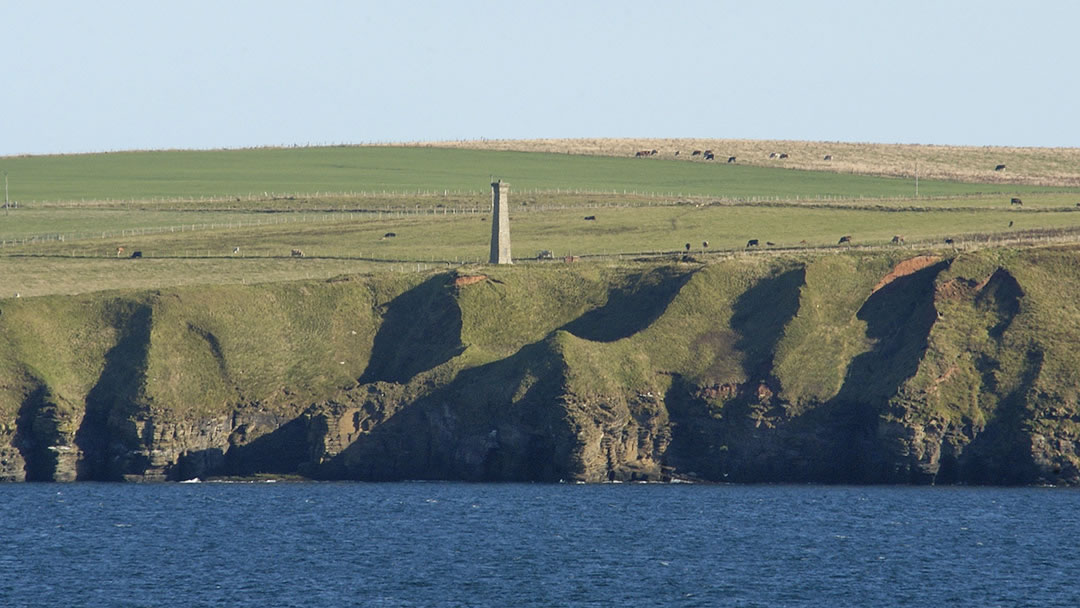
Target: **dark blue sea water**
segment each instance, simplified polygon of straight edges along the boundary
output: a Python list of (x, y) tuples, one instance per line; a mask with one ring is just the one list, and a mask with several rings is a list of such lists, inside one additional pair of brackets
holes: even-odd
[(1080, 606), (1080, 491), (1049, 489), (776, 486), (368, 484), (275, 483), (245, 484), (77, 484), (13, 484), (0, 486), (0, 606), (233, 606)]

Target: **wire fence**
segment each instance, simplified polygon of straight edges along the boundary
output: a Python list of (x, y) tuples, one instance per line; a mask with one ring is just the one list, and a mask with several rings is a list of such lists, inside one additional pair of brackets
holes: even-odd
[[(153, 205), (172, 204), (216, 204), (294, 201), (306, 202), (338, 200), (393, 199), (428, 199), (490, 196), (490, 190), (423, 189), (399, 190), (321, 191), (313, 192), (270, 192), (206, 196), (159, 196), (120, 198), (89, 198), (24, 201), (19, 205), (27, 206), (71, 208), (145, 204)], [(888, 196), (868, 194), (844, 195), (758, 195), (735, 196), (675, 191), (650, 191), (620, 188), (601, 189), (561, 188), (513, 188), (511, 196), (625, 196), (643, 199), (676, 199), (682, 201), (706, 201), (751, 203), (762, 202), (850, 202), (869, 201), (888, 202), (935, 201), (975, 199), (991, 196), (1006, 196), (1008, 192), (1002, 191), (919, 196), (903, 195)]]

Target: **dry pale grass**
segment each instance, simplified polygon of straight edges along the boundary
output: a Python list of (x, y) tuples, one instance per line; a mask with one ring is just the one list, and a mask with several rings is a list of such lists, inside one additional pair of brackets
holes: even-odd
[[(913, 178), (917, 170), (920, 178), (971, 182), (1080, 187), (1080, 148), (982, 147), (931, 145), (720, 139), (673, 139), (595, 138), (591, 139), (550, 139), (448, 141), (414, 144), (435, 147), (542, 152), (550, 153), (633, 157), (639, 150), (658, 150), (655, 158), (676, 159), (691, 162), (725, 162), (734, 155), (740, 164), (859, 174)], [(691, 156), (694, 150), (713, 150), (715, 161), (704, 161), (701, 156)], [(773, 154), (786, 153), (787, 159), (769, 158)], [(1004, 164), (1006, 169), (998, 171), (994, 167)]]

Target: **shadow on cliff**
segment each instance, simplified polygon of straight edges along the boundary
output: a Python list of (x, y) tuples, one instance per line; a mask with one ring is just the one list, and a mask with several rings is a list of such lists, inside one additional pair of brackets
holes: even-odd
[[(1033, 346), (1026, 351), (1016, 387), (1007, 394), (1002, 395), (988, 424), (959, 454), (943, 453), (937, 479), (939, 483), (1012, 484), (1034, 483), (1038, 481), (1039, 471), (1032, 454), (1032, 439), (1028, 425), (1030, 418), (1027, 404), (1043, 366), (1045, 354)], [(1008, 350), (1002, 343), (1004, 335), (1019, 313), (1024, 292), (1017, 280), (1005, 268), (998, 268), (977, 293), (973, 303), (976, 309), (988, 314), (986, 332), (1000, 350)], [(975, 356), (975, 367), (980, 373), (983, 393), (998, 394), (1000, 365), (990, 352)]]
[(122, 479), (125, 473), (142, 473), (149, 464), (145, 457), (135, 455), (142, 445), (131, 417), (137, 410), (146, 368), (152, 321), (152, 307), (143, 302), (116, 300), (106, 311), (111, 317), (109, 321), (119, 334), (116, 344), (106, 353), (104, 367), (95, 386), (87, 393), (84, 419), (75, 435), (75, 441), (84, 456), (77, 464), (77, 479), (82, 480), (109, 481)]
[[(670, 464), (683, 471), (692, 471), (708, 479), (747, 482), (794, 482), (855, 483), (909, 481), (895, 478), (889, 467), (892, 455), (880, 453), (876, 435), (879, 414), (902, 384), (916, 372), (937, 315), (934, 306), (935, 278), (949, 263), (944, 261), (893, 281), (871, 295), (856, 314), (866, 325), (866, 337), (874, 343), (872, 349), (852, 359), (838, 394), (827, 402), (790, 418), (776, 396), (779, 388), (771, 376), (772, 357), (786, 324), (797, 310), (798, 290), (805, 278), (797, 268), (760, 283), (740, 297), (731, 323), (741, 336), (737, 346), (745, 354), (745, 367), (750, 383), (736, 387), (698, 387), (677, 377), (666, 399), (675, 428), (670, 453)], [(709, 405), (719, 400), (723, 406)]]
[[(739, 385), (699, 387), (676, 374), (665, 399), (672, 424), (672, 440), (665, 457), (665, 464), (674, 468), (679, 473), (716, 481), (796, 481), (806, 475), (805, 467), (794, 467), (776, 455), (762, 456), (782, 441), (785, 445), (775, 451), (788, 455), (799, 452), (798, 437), (781, 428), (756, 423), (752, 415), (782, 417), (775, 395), (781, 390), (772, 372), (774, 354), (785, 328), (798, 312), (801, 289), (805, 283), (805, 268), (800, 266), (760, 280), (735, 299), (730, 325), (739, 336), (734, 346), (741, 352), (746, 382)], [(791, 421), (780, 421), (780, 425), (788, 425)]]
[(743, 366), (747, 377), (752, 381), (765, 379), (772, 376), (772, 367), (775, 351), (785, 328), (798, 312), (800, 295), (800, 290), (805, 283), (805, 267), (799, 267), (771, 277), (761, 279), (737, 298), (733, 306), (733, 314), (730, 322), (733, 329), (738, 332), (740, 337), (735, 346), (743, 355)]
[[(573, 455), (576, 449), (560, 398), (563, 376), (558, 356), (546, 341), (525, 346), (513, 356), (461, 372), (453, 382), (418, 399), (359, 437), (327, 463), (315, 467), (315, 477), (383, 481), (421, 479), (484, 481), (555, 481), (571, 477), (575, 473)], [(527, 377), (533, 380), (523, 392), (522, 384)]]
[[(1032, 439), (1028, 425), (1030, 421), (1027, 403), (1044, 364), (1044, 353), (1036, 348), (1026, 352), (1023, 369), (1018, 386), (1002, 398), (988, 424), (948, 467), (943, 461), (943, 471), (939, 472), (939, 480), (943, 483), (958, 481), (977, 484), (1008, 485), (1029, 484), (1038, 481), (1039, 471), (1032, 454)], [(956, 479), (951, 478), (955, 469)]]
[(18, 412), (16, 422), (16, 432), (12, 443), (19, 451), (24, 461), (25, 481), (55, 481), (59, 459), (56, 451), (49, 448), (63, 444), (59, 428), (60, 424), (56, 406), (48, 388), (39, 384), (24, 400)]
[(1022, 288), (1013, 275), (1003, 268), (997, 268), (980, 291), (975, 300), (975, 307), (990, 312), (995, 316), (996, 322), (987, 329), (988, 335), (999, 343), (1007, 330), (1020, 310), (1020, 303), (1025, 294)]
[(284, 422), (273, 430), (246, 443), (241, 443), (237, 436), (243, 433), (243, 425), (234, 432), (227, 449), (212, 448), (187, 452), (178, 458), (176, 464), (166, 471), (167, 480), (175, 481), (216, 476), (240, 476), (247, 477), (259, 474), (296, 474), (310, 458), (309, 431), (309, 420), (304, 416), (300, 416)]
[(636, 274), (627, 278), (626, 286), (611, 290), (605, 304), (584, 314), (561, 328), (577, 337), (598, 342), (611, 342), (628, 337), (648, 327), (661, 316), (694, 273), (665, 266), (647, 273)]
[(359, 380), (360, 384), (378, 381), (404, 383), (419, 373), (434, 368), (460, 354), (464, 348), (461, 342), (461, 311), (447, 286), (449, 279), (448, 275), (442, 274), (433, 277), (397, 297), (386, 306), (382, 323), (375, 337), (368, 366)]
[(899, 455), (883, 453), (877, 435), (878, 418), (904, 383), (915, 374), (928, 344), (929, 335), (937, 317), (934, 299), (936, 277), (951, 264), (946, 260), (896, 279), (873, 293), (858, 311), (857, 318), (866, 322), (866, 337), (874, 343), (872, 349), (857, 356), (849, 364), (844, 381), (837, 395), (810, 416), (825, 418), (836, 431), (840, 443), (834, 446), (836, 481), (858, 483), (904, 482), (918, 481), (910, 478), (897, 479), (894, 464)]

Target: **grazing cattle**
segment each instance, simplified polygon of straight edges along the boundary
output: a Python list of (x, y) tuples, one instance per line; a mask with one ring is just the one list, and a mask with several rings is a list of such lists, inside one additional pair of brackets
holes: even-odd
[(596, 220), (596, 216), (594, 215), (589, 215), (591, 216), (586, 216), (585, 215), (584, 220), (590, 221), (594, 221)]
[(118, 258), (125, 252), (125, 248), (123, 247), (117, 247), (116, 252), (116, 257)]
[(900, 235), (896, 235), (892, 237), (892, 241), (890, 241), (894, 244), (904, 244), (904, 237)]
[(997, 171), (1001, 171), (1006, 169), (1006, 165), (1004, 164), (997, 164), (994, 170)]
[(730, 165), (731, 164), (736, 162), (736, 156), (729, 156), (727, 161)]
[(130, 257), (133, 259), (142, 258), (142, 252), (138, 250), (134, 251), (133, 251)]
[(786, 153), (782, 153), (777, 157), (780, 159), (786, 159), (790, 156)]
[(394, 238), (397, 236), (395, 232), (388, 232), (384, 234), (383, 238)]
[(705, 160), (713, 160), (714, 158), (714, 154), (710, 151), (706, 151), (703, 156), (704, 161)]
[(234, 247), (233, 253), (234, 255), (239, 253), (240, 252), (240, 248), (238, 247)]
[(944, 243), (948, 245), (952, 245), (954, 244), (954, 240), (951, 238), (946, 238), (945, 240), (944, 238)]
[(746, 245), (746, 248), (755, 247), (759, 246), (759, 240), (757, 239), (749, 239)]
[(679, 156), (680, 152), (680, 150), (679, 152), (678, 150), (674, 152), (674, 156)]
[(774, 242), (768, 241), (766, 242), (766, 246), (773, 247), (776, 245)]
[(685, 246), (686, 251), (690, 251), (691, 247), (691, 245), (690, 243), (686, 243)]
[(648, 151), (638, 151), (635, 153), (635, 157), (644, 157), (649, 155)]
[(839, 239), (838, 244), (851, 243), (852, 237), (849, 235), (844, 235)]
[(832, 155), (830, 154), (826, 154), (823, 158), (824, 161), (831, 161), (832, 159)]
[(1011, 205), (1015, 205), (1022, 206), (1022, 200), (1019, 198), (1014, 197), (1010, 199), (1010, 203)]
[[(1007, 227), (1013, 227), (1014, 222), (1011, 219)], [(1077, 205), (1080, 206), (1080, 204)]]
[(769, 154), (769, 158), (772, 159), (776, 158), (778, 155), (777, 153), (773, 152)]
[(708, 155), (713, 153), (713, 151), (711, 150), (706, 150), (705, 149), (704, 154)]
[(693, 150), (691, 156), (698, 156), (702, 154), (702, 151), (700, 150)]
[(707, 249), (709, 246), (709, 245), (708, 241), (703, 241), (702, 245), (703, 249)]
[(537, 255), (537, 260), (554, 259), (553, 253), (549, 250), (541, 250)]
[(304, 254), (302, 250), (296, 249), (292, 249), (291, 252), (291, 256), (294, 257), (304, 257)]

